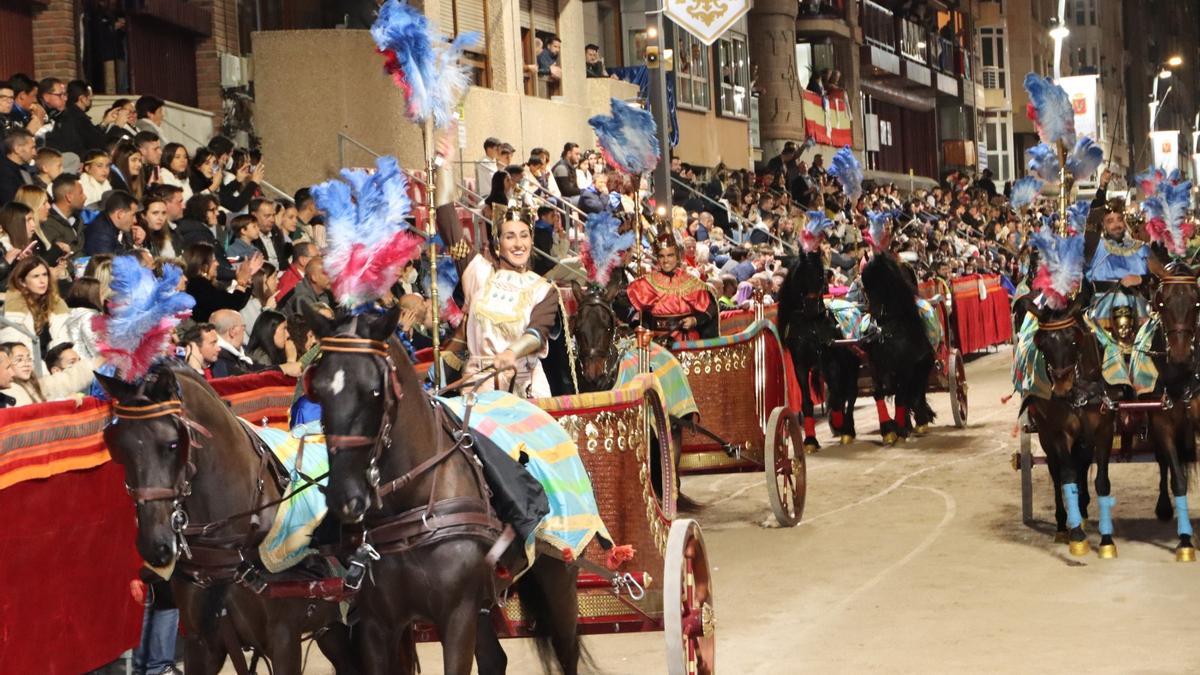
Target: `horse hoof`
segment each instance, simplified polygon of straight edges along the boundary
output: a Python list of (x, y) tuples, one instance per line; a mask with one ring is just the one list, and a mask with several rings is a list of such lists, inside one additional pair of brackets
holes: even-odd
[(840, 445), (848, 445), (854, 442), (855, 438), (853, 435), (843, 434), (840, 438)]
[(1194, 547), (1178, 547), (1175, 552), (1176, 562), (1196, 562), (1196, 551)]
[(1091, 552), (1089, 541), (1086, 539), (1081, 541), (1072, 541), (1068, 542), (1069, 553), (1073, 556), (1078, 557), (1084, 556)]
[(817, 444), (811, 444), (807, 443), (803, 445), (805, 454), (814, 454), (820, 452), (820, 446)]
[(1058, 544), (1068, 543), (1069, 539), (1068, 535), (1066, 531), (1056, 531), (1054, 538), (1054, 542)]
[(899, 438), (898, 434), (894, 432), (889, 432), (883, 436), (883, 441), (885, 445), (890, 446), (894, 446), (897, 442)]
[(1116, 550), (1115, 544), (1102, 544), (1098, 550), (1098, 557), (1101, 559), (1114, 559), (1118, 557), (1117, 548)]
[(914, 428), (915, 433), (922, 435), (926, 434), (928, 431), (928, 425), (919, 425)]

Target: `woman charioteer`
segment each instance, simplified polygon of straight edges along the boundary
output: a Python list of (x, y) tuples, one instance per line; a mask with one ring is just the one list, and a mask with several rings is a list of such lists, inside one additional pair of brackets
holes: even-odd
[(490, 368), (496, 371), (496, 375), (480, 385), (478, 391), (497, 389), (508, 390), (524, 398), (550, 397), (551, 391), (540, 361), (547, 355), (550, 336), (559, 312), (558, 288), (530, 269), (534, 246), (531, 219), (520, 220), (520, 210), (510, 208), (507, 219), (493, 223), (487, 248), (477, 253), (466, 239), (455, 208), (456, 187), (452, 174), (453, 146), (451, 133), (438, 140), (438, 168), (435, 183), (436, 220), (439, 234), (459, 272), (464, 299), (467, 354), (462, 376), (469, 378)]

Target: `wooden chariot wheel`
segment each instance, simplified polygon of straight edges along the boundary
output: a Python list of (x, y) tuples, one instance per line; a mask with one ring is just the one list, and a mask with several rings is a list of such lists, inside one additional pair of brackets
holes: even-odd
[(716, 626), (713, 595), (713, 584), (705, 546), (699, 524), (692, 519), (678, 519), (672, 522), (667, 541), (664, 574), (664, 634), (666, 642), (668, 675), (710, 675), (715, 672)]
[(967, 392), (968, 388), (962, 355), (958, 349), (954, 349), (949, 354), (947, 371), (948, 383), (948, 388), (951, 398), (951, 411), (955, 427), (962, 428), (966, 426), (968, 417), (968, 399)]
[(785, 407), (774, 408), (769, 418), (764, 446), (764, 469), (768, 495), (772, 510), (779, 525), (783, 527), (794, 527), (801, 521), (805, 504), (807, 483), (806, 456), (797, 418)]

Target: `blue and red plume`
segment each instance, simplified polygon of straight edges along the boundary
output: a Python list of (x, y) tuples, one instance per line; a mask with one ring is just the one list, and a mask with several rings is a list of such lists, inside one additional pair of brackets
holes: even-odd
[(1013, 185), (1010, 200), (1011, 206), (1016, 209), (1031, 205), (1035, 199), (1039, 196), (1044, 183), (1041, 179), (1035, 176), (1026, 176), (1017, 180)]
[(1061, 165), (1056, 148), (1044, 143), (1028, 148), (1025, 152), (1028, 170), (1044, 182), (1058, 182), (1060, 175)]
[(1057, 235), (1050, 226), (1045, 226), (1030, 235), (1030, 243), (1040, 251), (1040, 264), (1032, 285), (1033, 290), (1041, 292), (1045, 305), (1055, 310), (1061, 310), (1066, 308), (1082, 283), (1084, 262), (1084, 236), (1082, 232), (1061, 236)]
[(635, 234), (631, 231), (623, 234), (619, 232), (621, 221), (609, 213), (604, 211), (588, 216), (585, 228), (587, 237), (581, 244), (581, 260), (590, 281), (603, 287), (607, 285), (613, 272), (621, 263), (621, 255), (635, 243)]
[(587, 121), (595, 131), (605, 160), (627, 174), (639, 174), (651, 172), (657, 167), (661, 151), (657, 135), (657, 126), (650, 112), (613, 98), (610, 102), (612, 115), (595, 115)]
[(811, 252), (819, 250), (819, 244), (826, 231), (834, 225), (833, 221), (829, 219), (823, 210), (811, 210), (807, 212), (807, 220), (804, 229), (801, 234), (801, 244), (806, 252)]
[(123, 255), (113, 259), (111, 287), (112, 295), (108, 302), (108, 312), (94, 317), (92, 326), (97, 335), (99, 352), (116, 370), (118, 376), (127, 381), (133, 382), (144, 376), (155, 361), (166, 354), (172, 332), (182, 319), (190, 314), (195, 302), (192, 296), (177, 290), (183, 272), (173, 264), (163, 265), (162, 278), (156, 278), (152, 271), (142, 266), (137, 256)]
[(862, 184), (864, 176), (861, 164), (848, 145), (838, 150), (833, 157), (827, 172), (839, 182), (848, 198), (855, 201), (862, 193)]
[(884, 211), (867, 211), (868, 227), (867, 239), (869, 243), (876, 252), (882, 252), (890, 245), (891, 235), (890, 231), (891, 213)]
[[(454, 297), (460, 278), (457, 267), (453, 259), (446, 255), (439, 255), (437, 266), (437, 283), (439, 302), (439, 320), (447, 322), (456, 329), (464, 316)], [(426, 290), (431, 288), (432, 281), (430, 277), (428, 267), (423, 274), (423, 286)]]
[(1076, 181), (1084, 181), (1090, 179), (1096, 172), (1104, 159), (1103, 148), (1088, 136), (1081, 136), (1067, 160), (1066, 167)]
[(1042, 142), (1053, 145), (1061, 141), (1068, 147), (1073, 147), (1077, 141), (1074, 122), (1074, 109), (1069, 96), (1065, 90), (1051, 79), (1030, 72), (1024, 79), (1024, 87), (1030, 99), (1027, 109), (1027, 116), (1034, 121)]
[[(1142, 202), (1141, 208), (1147, 218), (1146, 229), (1152, 241), (1161, 245), (1174, 257), (1184, 257), (1187, 252), (1188, 242), (1194, 231), (1194, 224), (1186, 219), (1191, 187), (1191, 181), (1179, 181), (1179, 174), (1175, 171), (1165, 179), (1160, 178), (1163, 172), (1159, 169), (1153, 193)], [(1147, 183), (1143, 182), (1143, 189)]]

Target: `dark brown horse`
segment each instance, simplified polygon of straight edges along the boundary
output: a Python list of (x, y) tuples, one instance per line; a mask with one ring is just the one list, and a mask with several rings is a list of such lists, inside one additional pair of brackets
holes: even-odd
[[(346, 523), (362, 523), (366, 545), (377, 547), (383, 557), (375, 562), (359, 599), (363, 669), (370, 675), (397, 673), (401, 631), (417, 619), (433, 623), (443, 646), (444, 672), (450, 675), (468, 675), (475, 655), (482, 673), (503, 672), (507, 663), (486, 612), (494, 605), (499, 582), (489, 557), (502, 528), (491, 509), (470, 441), (451, 426), (422, 387), (400, 344), (392, 337), (398, 320), (398, 307), (384, 314), (361, 314), (334, 322), (314, 313), (306, 313), (322, 345), (322, 355), (306, 374), (305, 391), (322, 406), (322, 420), (330, 453), (329, 508)], [(576, 569), (555, 559), (541, 555), (515, 585), (546, 668), (552, 655), (566, 674), (577, 673), (581, 650), (577, 629)]]
[(628, 301), (623, 295), (628, 284), (623, 268), (615, 271), (608, 285), (602, 288), (595, 285), (584, 286), (572, 281), (572, 289), (576, 304), (576, 311), (570, 320), (571, 332), (576, 341), (577, 375), (581, 392), (605, 391), (613, 388), (617, 380), (621, 355), (617, 342), (620, 337), (628, 334)]
[(1150, 430), (1160, 468), (1160, 494), (1155, 514), (1162, 520), (1168, 520), (1172, 511), (1166, 492), (1168, 477), (1173, 500), (1179, 540), (1176, 550), (1177, 560), (1194, 562), (1195, 554), (1187, 502), (1187, 491), (1191, 466), (1196, 461), (1195, 428), (1191, 410), (1200, 390), (1200, 377), (1197, 372), (1197, 324), (1200, 319), (1200, 289), (1197, 285), (1197, 273), (1182, 262), (1169, 263), (1160, 277), (1151, 303), (1160, 320), (1151, 348), (1153, 359), (1159, 373), (1155, 392), (1149, 396), (1162, 402), (1161, 408), (1151, 410), (1149, 417)]
[[(185, 663), (188, 674), (214, 675), (220, 671), (228, 653), (241, 673), (243, 645), (264, 654), (276, 674), (301, 672), (301, 636), (316, 634), (319, 646), (340, 673), (358, 673), (337, 601), (280, 596), (252, 591), (250, 580), (276, 581), (278, 577), (260, 572), (243, 583), (235, 580), (244, 559), (256, 559), (258, 544), (270, 527), (273, 509), (267, 508), (251, 516), (237, 517), (278, 499), (282, 491), (247, 429), (210, 386), (191, 370), (164, 362), (154, 366), (144, 380), (136, 385), (98, 374), (98, 380), (114, 402), (115, 418), (103, 434), (112, 457), (124, 467), (127, 488), (136, 503), (138, 551), (147, 564), (159, 568), (176, 566), (170, 582), (187, 636)], [(204, 523), (217, 525), (205, 533)]]
[[(1044, 361), (1045, 373), (1050, 385), (1050, 398), (1030, 397), (1022, 402), (1031, 422), (1036, 426), (1040, 443), (1046, 455), (1055, 493), (1056, 540), (1068, 543), (1071, 554), (1081, 556), (1091, 550), (1083, 526), (1090, 498), (1085, 480), (1094, 455), (1098, 462), (1097, 492), (1108, 499), (1110, 491), (1107, 470), (1113, 435), (1112, 400), (1101, 373), (1101, 346), (1084, 321), (1083, 314), (1088, 298), (1087, 294), (1079, 294), (1065, 310), (1040, 309), (1028, 298), (1022, 299), (1023, 308), (1034, 314), (1039, 323), (1034, 342)], [(1102, 546), (1112, 545), (1111, 531), (1105, 533), (1102, 526)]]

